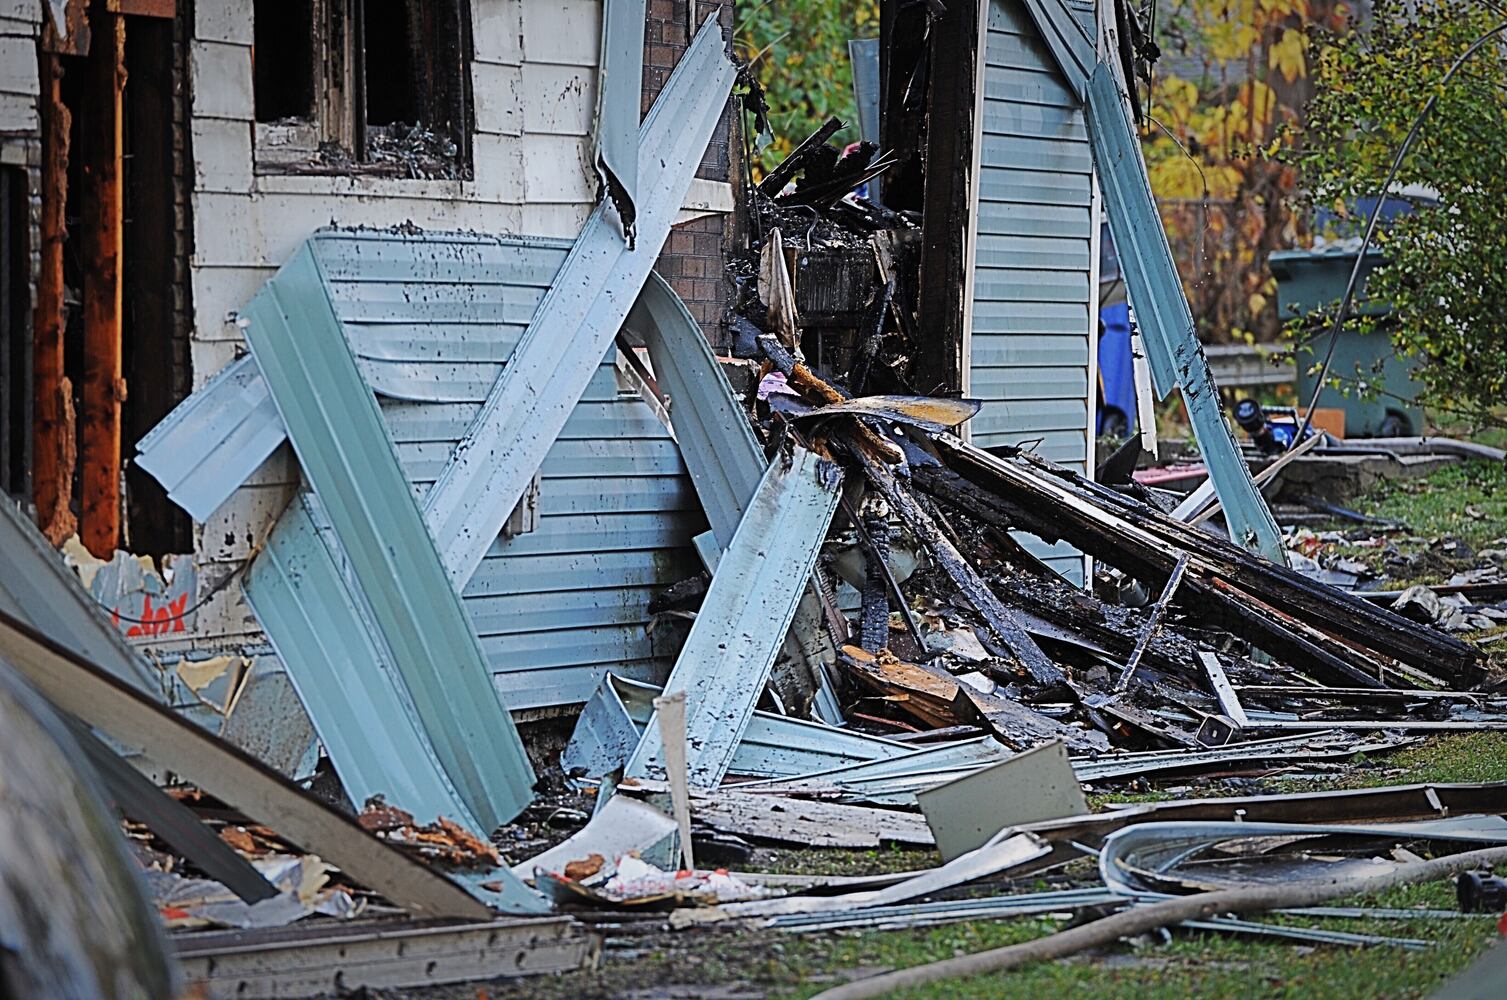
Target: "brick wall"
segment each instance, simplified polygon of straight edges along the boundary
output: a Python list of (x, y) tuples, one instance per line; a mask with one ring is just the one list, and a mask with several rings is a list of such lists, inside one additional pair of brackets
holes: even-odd
[[(732, 291), (725, 269), (728, 248), (733, 232), (733, 218), (715, 214), (675, 227), (655, 268), (667, 280), (684, 301), (714, 347), (723, 348), (729, 344), (724, 314)], [(731, 39), (733, 23), (733, 0), (649, 0), (647, 8), (646, 45), (641, 112), (647, 112), (688, 44), (690, 36), (713, 11), (718, 14), (725, 38)], [(718, 126), (696, 176), (719, 181), (731, 181), (734, 167), (733, 116), (729, 106)], [(694, 15), (689, 17), (688, 4), (694, 4)]]

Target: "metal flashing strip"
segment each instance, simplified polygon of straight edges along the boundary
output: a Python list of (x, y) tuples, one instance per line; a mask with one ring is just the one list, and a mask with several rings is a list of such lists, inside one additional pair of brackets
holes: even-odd
[(267, 387), (251, 355), (244, 355), (217, 373), (204, 387), (190, 395), (138, 442), (135, 464), (160, 482), (170, 498), (197, 521), (203, 522), (263, 464), (287, 435)]
[(163, 674), (129, 646), (60, 554), (10, 499), (0, 496), (0, 610), (70, 646), (115, 677), (157, 701), (165, 700), (168, 683)]
[(1180, 384), (1192, 428), (1224, 510), (1231, 537), (1241, 545), (1285, 566), (1280, 533), (1264, 500), (1251, 481), (1249, 471), (1224, 419), (1217, 391), (1194, 326), (1193, 318), (1157, 211), (1139, 144), (1132, 128), (1116, 75), (1108, 65), (1100, 62), (1087, 87), (1087, 124), (1095, 165), (1131, 303), (1148, 352), (1158, 395), (1164, 397)]
[(609, 198), (617, 209), (626, 243), (631, 248), (635, 241), (635, 224), (639, 166), (638, 132), (643, 58), (645, 45), (646, 0), (604, 0), (603, 5), (596, 116), (595, 159), (598, 176)]
[(1097, 59), (1096, 46), (1078, 16), (1061, 0), (1025, 0), (1024, 5), (1064, 79), (1080, 100), (1084, 99), (1086, 89)]
[[(285, 423), (301, 467), (314, 490), (350, 565), (345, 580), (370, 606), (368, 625), (387, 647), (413, 708), (444, 770), (485, 834), (519, 813), (532, 799), (533, 772), (513, 722), (496, 693), (480, 644), (431, 540), (374, 398), (363, 377), (333, 309), (327, 285), (307, 242), (276, 274), (241, 314), (244, 333)], [(291, 670), (301, 655), (273, 636)], [(336, 597), (310, 593), (313, 601)], [(344, 719), (343, 726), (362, 724), (360, 720)]]
[(0, 656), (58, 708), (111, 739), (134, 748), (225, 803), (274, 828), (281, 835), (341, 869), (354, 880), (419, 916), (485, 919), (490, 915), (483, 904), (452, 882), (363, 830), (352, 818), (302, 790), (245, 753), (187, 721), (98, 666), (0, 612)]
[[(685, 691), (688, 697), (687, 730), (691, 735), (689, 769), (692, 786), (715, 788), (725, 776), (793, 618), (801, 590), (789, 582), (809, 578), (837, 505), (842, 471), (813, 452), (797, 447), (792, 457), (778, 456), (768, 469), (716, 571), (694, 624), (665, 686), (666, 692)], [(633, 777), (663, 777), (662, 739), (656, 717), (650, 721), (625, 771)]]
[(721, 29), (715, 14), (710, 16), (676, 67), (640, 129), (637, 237), (632, 248), (626, 246), (601, 203), (593, 212), (485, 403), (426, 498), (425, 517), (452, 580), (462, 586), (472, 575), (527, 486), (615, 337), (653, 266), (730, 93), (735, 71), (725, 53)]
[[(669, 400), (669, 421), (716, 541), (717, 556), (728, 547), (765, 471), (766, 460), (732, 388), (698, 324), (665, 279), (652, 271), (624, 325), (644, 342), (661, 394)], [(803, 589), (791, 630), (784, 639), (778, 671), (786, 664), (802, 664), (818, 694), (815, 705), (823, 720), (835, 726), (846, 721), (831, 692), (824, 663), (835, 661), (835, 651), (827, 640), (814, 580)], [(716, 563), (708, 559), (708, 570), (716, 571)]]

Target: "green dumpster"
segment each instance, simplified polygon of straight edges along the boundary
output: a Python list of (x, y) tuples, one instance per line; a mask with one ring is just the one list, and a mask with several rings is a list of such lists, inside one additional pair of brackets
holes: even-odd
[[(1362, 334), (1348, 321), (1338, 337), (1330, 373), (1344, 381), (1349, 393), (1329, 390), (1320, 398), (1320, 406), (1343, 409), (1348, 437), (1406, 436), (1423, 432), (1423, 412), (1413, 402), (1421, 387), (1411, 378), (1417, 359), (1398, 359), (1385, 326), (1374, 334)], [(1296, 397), (1305, 404), (1312, 394), (1317, 374), (1308, 370), (1321, 361), (1327, 348), (1333, 312), (1342, 296), (1357, 254), (1352, 250), (1333, 248), (1321, 250), (1276, 251), (1269, 256), (1269, 268), (1277, 281), (1278, 312), (1283, 321), (1322, 309), (1331, 319), (1308, 324), (1297, 351)], [(1383, 317), (1390, 312), (1389, 304), (1365, 298), (1366, 276), (1384, 260), (1382, 253), (1373, 249), (1367, 253), (1351, 313)], [(1353, 390), (1361, 381), (1380, 390), (1371, 399)]]

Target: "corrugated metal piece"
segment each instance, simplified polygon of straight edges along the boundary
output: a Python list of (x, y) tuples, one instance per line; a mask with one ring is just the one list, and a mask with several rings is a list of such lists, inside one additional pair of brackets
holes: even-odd
[(9, 498), (0, 497), (0, 610), (63, 643), (139, 691), (160, 702), (166, 697), (164, 674), (151, 666), (127, 643), (58, 552)]
[(232, 363), (175, 408), (137, 444), (136, 465), (156, 478), (173, 501), (198, 521), (203, 522), (249, 478), (287, 436), (282, 421), (253, 359), (248, 354)]
[(452, 579), (462, 584), (469, 579), (530, 481), (620, 327), (653, 266), (729, 94), (735, 70), (723, 51), (722, 31), (714, 15), (708, 19), (670, 77), (640, 130), (638, 232), (633, 248), (626, 247), (600, 204), (586, 225), (477, 418), (428, 496), (424, 514)]
[(1109, 219), (1134, 314), (1149, 354), (1158, 395), (1164, 397), (1180, 384), (1193, 430), (1224, 509), (1231, 537), (1242, 545), (1276, 562), (1285, 562), (1278, 529), (1264, 500), (1251, 482), (1249, 471), (1224, 420), (1218, 394), (1196, 333), (1193, 319), (1155, 204), (1141, 151), (1114, 70), (1101, 63), (1088, 84), (1088, 130)]
[[(918, 752), (917, 747), (889, 739), (755, 710), (733, 756), (728, 773), (745, 777), (772, 778), (792, 777), (856, 763), (906, 756)], [(653, 716), (653, 699), (662, 689), (609, 674), (580, 716), (571, 739), (560, 759), (566, 773), (600, 778), (625, 764)]]
[[(668, 692), (685, 691), (688, 697), (689, 768), (692, 785), (715, 788), (725, 775), (793, 617), (801, 591), (790, 582), (809, 578), (838, 501), (841, 470), (812, 452), (797, 448), (792, 459), (779, 458), (770, 465), (718, 567), (689, 635), (665, 687)], [(662, 741), (656, 719), (651, 721), (626, 769), (629, 776), (662, 776)]]
[[(626, 328), (639, 335), (648, 350), (655, 377), (669, 401), (670, 420), (720, 551), (728, 547), (765, 471), (766, 461), (746, 416), (698, 324), (665, 280), (652, 273), (627, 320)], [(775, 670), (777, 686), (804, 692), (817, 691), (816, 710), (825, 721), (836, 724), (845, 721), (829, 686), (825, 664), (835, 661), (835, 651), (826, 637), (820, 604), (812, 583), (806, 584)]]
[[(387, 646), (413, 708), (445, 772), (484, 834), (517, 814), (532, 798), (533, 773), (512, 720), (497, 697), (478, 641), (427, 532), (375, 402), (340, 327), (312, 250), (306, 243), (242, 312), (242, 328), (285, 424), (301, 466), (331, 524), (350, 568), (344, 581), (371, 608), (367, 625)], [(271, 636), (295, 677), (310, 651), (290, 648), (286, 636)], [(342, 607), (334, 595), (307, 593), (305, 603), (333, 599), (335, 612)], [(374, 721), (357, 717), (339, 720), (342, 727), (371, 725)]]
[(604, 0), (598, 82), (596, 125), (596, 163), (599, 176), (618, 212), (626, 241), (632, 246), (634, 239), (638, 178), (638, 133), (643, 56), (644, 52), (646, 0)]

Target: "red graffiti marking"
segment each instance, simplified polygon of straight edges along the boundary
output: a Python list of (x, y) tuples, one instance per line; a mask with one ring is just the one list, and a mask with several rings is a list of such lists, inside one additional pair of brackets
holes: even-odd
[[(153, 607), (151, 595), (145, 595), (139, 623), (131, 625), (125, 632), (126, 637), (148, 637), (173, 632), (186, 632), (183, 620), (188, 594), (184, 593), (168, 604)], [(112, 620), (118, 628), (121, 622), (118, 608), (112, 610)]]

